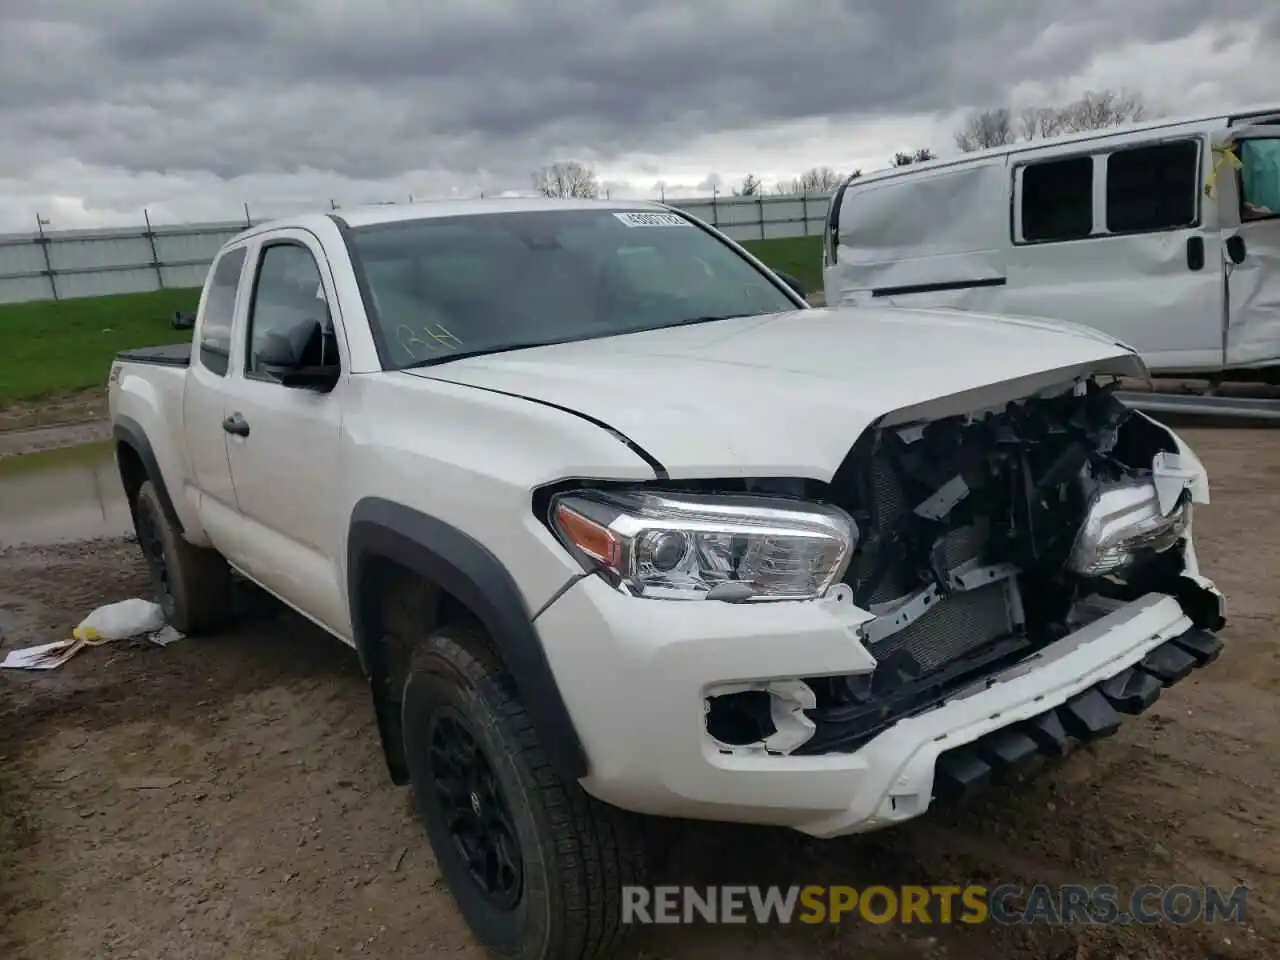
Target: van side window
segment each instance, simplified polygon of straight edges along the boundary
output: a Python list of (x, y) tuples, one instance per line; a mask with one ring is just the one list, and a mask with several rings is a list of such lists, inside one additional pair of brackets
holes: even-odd
[(1057, 241), (1083, 239), (1091, 235), (1093, 222), (1092, 204), (1093, 158), (1088, 156), (1028, 164), (1022, 174), (1021, 222), (1023, 240), (1030, 242)]
[(219, 376), (226, 376), (228, 370), (232, 330), (238, 285), (246, 255), (246, 247), (239, 247), (225, 253), (216, 264), (200, 320), (199, 360), (206, 369)]
[(1109, 233), (1153, 231), (1193, 226), (1197, 220), (1197, 197), (1200, 180), (1198, 143), (1192, 139), (1116, 151), (1108, 156), (1106, 178), (1106, 222)]

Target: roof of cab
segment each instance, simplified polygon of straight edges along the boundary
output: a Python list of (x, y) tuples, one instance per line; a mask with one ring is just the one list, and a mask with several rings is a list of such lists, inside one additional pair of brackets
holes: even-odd
[(327, 219), (339, 219), (350, 228), (444, 217), (563, 210), (643, 210), (666, 211), (671, 208), (655, 201), (639, 200), (595, 200), (591, 199), (527, 197), (489, 199), (430, 200), (399, 204), (373, 204), (280, 218), (254, 225), (238, 234), (231, 242), (238, 241), (262, 232), (287, 228), (313, 229)]
[(899, 167), (890, 167), (849, 178), (844, 184), (864, 184), (874, 181), (912, 175), (925, 171), (974, 162), (1032, 150), (1041, 150), (1098, 139), (1216, 121), (1236, 120), (1280, 114), (1280, 103), (1239, 106), (1208, 113), (1171, 117), (1162, 117), (1111, 127), (1033, 140), (1026, 140)]

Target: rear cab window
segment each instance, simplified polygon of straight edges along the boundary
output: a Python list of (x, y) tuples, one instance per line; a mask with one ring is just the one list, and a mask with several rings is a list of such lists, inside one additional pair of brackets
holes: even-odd
[(224, 252), (214, 266), (200, 319), (199, 340), (196, 356), (200, 365), (215, 375), (225, 377), (228, 372), (237, 293), (246, 255), (246, 247), (240, 246)]

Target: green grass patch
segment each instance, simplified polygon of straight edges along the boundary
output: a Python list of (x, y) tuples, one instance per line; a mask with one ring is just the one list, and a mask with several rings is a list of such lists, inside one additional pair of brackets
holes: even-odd
[[(171, 329), (173, 312), (195, 310), (201, 292), (196, 288), (102, 297), (0, 305), (0, 407), (58, 397), (87, 389), (104, 389), (111, 361), (119, 350), (189, 341), (190, 332)], [(771, 267), (796, 276), (810, 293), (821, 289), (821, 237), (804, 237), (747, 241), (744, 245)]]
[(822, 290), (822, 237), (813, 236), (745, 241), (742, 245), (775, 270), (791, 274), (803, 284), (808, 294)]
[(101, 297), (0, 305), (0, 406), (62, 395), (89, 388), (105, 388), (111, 361), (119, 350), (187, 341), (191, 331), (174, 330), (170, 324), (175, 310), (194, 311), (201, 291), (197, 288)]

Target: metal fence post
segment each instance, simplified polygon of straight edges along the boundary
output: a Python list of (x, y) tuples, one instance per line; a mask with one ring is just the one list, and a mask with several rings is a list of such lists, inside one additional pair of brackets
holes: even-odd
[(162, 267), (158, 254), (156, 242), (156, 237), (149, 219), (149, 211), (144, 206), (144, 219), (146, 223), (146, 227), (145, 236), (149, 242), (152, 260), (152, 265), (156, 273), (158, 285), (158, 289), (164, 289), (165, 285), (163, 276)]
[(718, 207), (717, 203), (718, 191), (717, 187), (713, 184), (712, 191), (712, 213), (713, 221), (712, 225), (717, 227), (719, 226), (718, 217)]
[(764, 202), (764, 198), (762, 193), (757, 193), (756, 198), (758, 209), (758, 213), (760, 233), (760, 239), (763, 240), (766, 238), (765, 227)]
[(802, 212), (804, 236), (809, 236), (809, 230), (808, 197), (806, 192), (802, 194)]
[(41, 245), (45, 267), (45, 272), (48, 278), (52, 297), (55, 301), (60, 299), (56, 284), (55, 273), (52, 265), (49, 247), (50, 241), (44, 232), (43, 227), (48, 221), (44, 220), (37, 211), (36, 215), (38, 230), (38, 239), (35, 241)]

